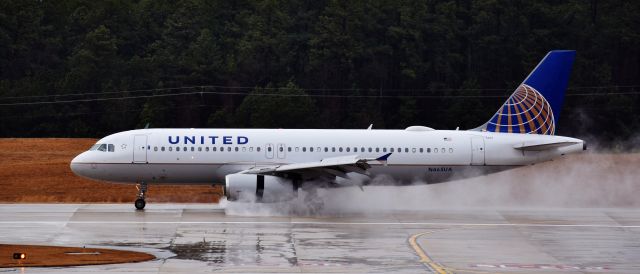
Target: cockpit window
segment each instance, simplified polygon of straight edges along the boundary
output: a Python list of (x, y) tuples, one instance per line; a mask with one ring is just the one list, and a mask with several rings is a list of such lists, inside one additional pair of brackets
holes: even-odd
[(102, 144), (96, 149), (99, 151), (103, 151), (103, 152), (107, 150), (107, 146), (106, 144)]
[(114, 152), (115, 150), (115, 146), (112, 144), (95, 144), (88, 150), (92, 151), (96, 151), (109, 152)]

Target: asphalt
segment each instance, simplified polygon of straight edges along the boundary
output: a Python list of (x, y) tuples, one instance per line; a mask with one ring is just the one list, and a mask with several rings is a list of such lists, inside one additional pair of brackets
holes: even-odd
[(438, 209), (415, 211), (397, 211), (373, 214), (350, 213), (320, 216), (291, 216), (259, 217), (227, 215), (218, 205), (190, 204), (148, 204), (145, 212), (135, 211), (131, 204), (0, 204), (0, 243), (98, 247), (147, 252), (156, 256), (156, 260), (138, 263), (54, 268), (0, 268), (0, 272), (17, 273), (76, 273), (171, 273), (228, 272), (250, 273), (263, 272), (346, 273), (624, 273), (640, 273), (640, 211), (636, 209), (601, 208), (587, 209), (518, 209), (488, 208)]

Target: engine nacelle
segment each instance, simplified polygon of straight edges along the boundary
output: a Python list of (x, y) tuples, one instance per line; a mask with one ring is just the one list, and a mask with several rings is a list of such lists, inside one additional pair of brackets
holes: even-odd
[(226, 184), (225, 193), (226, 196), (229, 201), (253, 201), (267, 203), (271, 203), (287, 201), (297, 198), (297, 187), (292, 180), (274, 176), (264, 175), (242, 174), (230, 174), (225, 177)]

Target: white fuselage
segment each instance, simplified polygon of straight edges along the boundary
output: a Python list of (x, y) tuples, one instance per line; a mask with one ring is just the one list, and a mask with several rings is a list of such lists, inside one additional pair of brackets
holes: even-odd
[[(529, 134), (496, 133), (473, 131), (433, 130), (421, 127), (414, 127), (407, 130), (335, 130), (313, 129), (145, 129), (120, 132), (99, 140), (96, 144), (107, 144), (101, 149), (94, 149), (78, 155), (71, 163), (71, 169), (78, 175), (97, 180), (122, 183), (177, 184), (224, 184), (225, 176), (255, 167), (319, 161), (326, 158), (355, 155), (365, 158), (376, 158), (391, 152), (386, 164), (371, 164), (370, 179), (377, 175), (385, 174), (402, 183), (421, 181), (432, 183), (484, 174), (524, 165), (533, 164), (583, 150), (583, 141), (570, 137)], [(529, 142), (572, 142), (572, 145), (537, 151), (515, 149), (514, 146)]]

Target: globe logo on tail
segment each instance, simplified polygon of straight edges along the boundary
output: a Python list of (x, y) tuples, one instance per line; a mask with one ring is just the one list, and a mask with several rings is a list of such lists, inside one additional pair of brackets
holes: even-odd
[(521, 133), (532, 134), (555, 135), (555, 128), (554, 115), (551, 106), (541, 93), (529, 85), (521, 84), (508, 100), (502, 106), (490, 120), (486, 125), (485, 131), (507, 133)]

